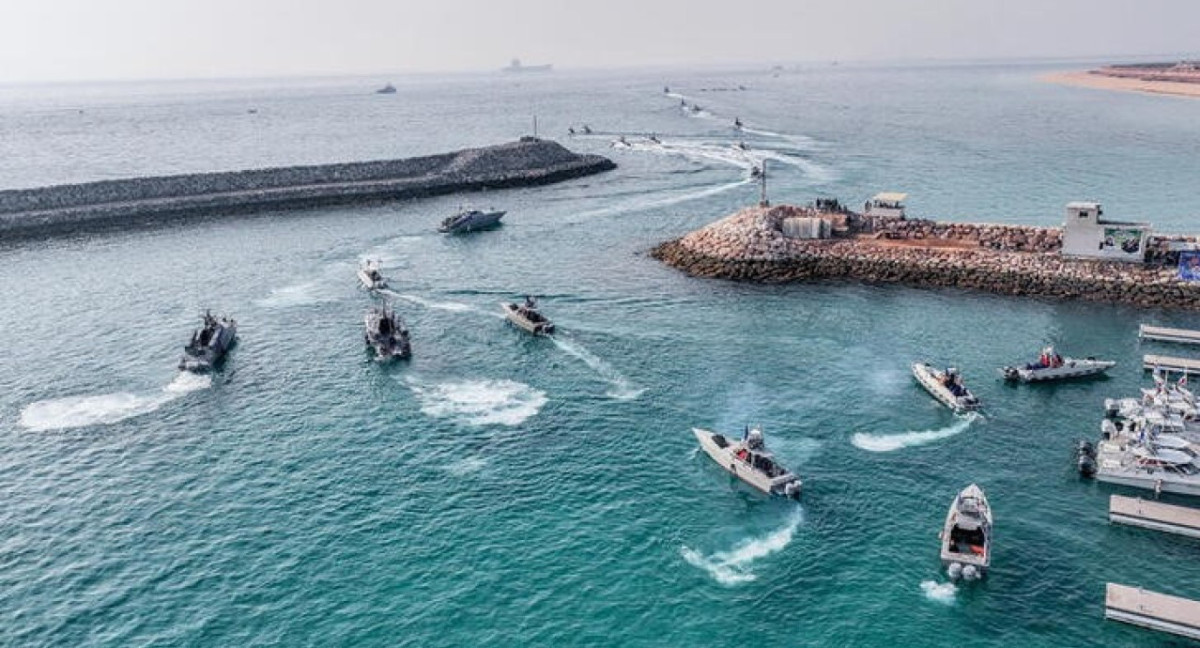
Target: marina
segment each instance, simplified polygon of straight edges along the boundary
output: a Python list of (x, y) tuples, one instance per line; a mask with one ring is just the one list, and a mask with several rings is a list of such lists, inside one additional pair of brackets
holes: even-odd
[(1112, 523), (1139, 527), (1168, 533), (1196, 538), (1200, 538), (1200, 510), (1193, 508), (1166, 504), (1159, 502), (1117, 495), (1110, 496), (1109, 511), (1109, 519)]
[(1105, 618), (1112, 620), (1194, 639), (1200, 639), (1200, 602), (1116, 583), (1107, 583), (1105, 597)]

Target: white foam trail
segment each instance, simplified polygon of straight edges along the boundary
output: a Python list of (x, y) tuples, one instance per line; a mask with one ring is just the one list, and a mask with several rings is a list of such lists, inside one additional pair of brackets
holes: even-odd
[(269, 308), (280, 308), (314, 304), (330, 300), (328, 297), (316, 295), (317, 284), (316, 280), (304, 283), (273, 289), (269, 296), (255, 301), (257, 305)]
[(797, 507), (785, 526), (763, 536), (745, 539), (727, 551), (719, 551), (707, 556), (699, 551), (685, 546), (681, 547), (681, 554), (688, 563), (704, 570), (722, 585), (730, 586), (755, 580), (757, 576), (749, 570), (753, 562), (777, 552), (786, 547), (791, 541), (802, 520), (801, 510)]
[(508, 380), (468, 380), (430, 385), (424, 385), (410, 378), (407, 383), (420, 402), (422, 412), (433, 418), (449, 418), (465, 424), (477, 426), (493, 424), (511, 426), (517, 426), (538, 413), (548, 400), (545, 393), (522, 383)]
[(483, 468), (487, 463), (485, 459), (478, 457), (466, 457), (444, 466), (444, 471), (453, 476), (460, 477), (477, 472)]
[(928, 580), (920, 583), (920, 587), (927, 599), (948, 605), (954, 604), (957, 588), (952, 582), (942, 583), (937, 583), (936, 581)]
[(139, 394), (123, 392), (90, 396), (76, 396), (33, 402), (21, 410), (19, 422), (21, 426), (34, 431), (56, 430), (101, 425), (109, 425), (154, 411), (185, 394), (211, 386), (211, 377), (182, 372), (159, 393)]
[(729, 191), (749, 184), (751, 180), (746, 179), (739, 181), (695, 191), (677, 194), (657, 200), (632, 202), (620, 205), (611, 206), (580, 213), (570, 222), (578, 222), (592, 217), (624, 213), (675, 205)]
[(555, 336), (551, 336), (552, 341), (560, 349), (582, 361), (602, 378), (612, 386), (605, 395), (618, 400), (632, 400), (637, 398), (646, 390), (642, 388), (635, 388), (629, 380), (613, 367), (576, 341)]
[(980, 418), (978, 414), (971, 412), (962, 416), (957, 416), (958, 420), (949, 426), (940, 429), (921, 431), (912, 431), (900, 434), (888, 435), (880, 435), (865, 433), (857, 433), (852, 436), (851, 441), (858, 448), (872, 452), (889, 452), (909, 447), (923, 445), (959, 434), (966, 430), (972, 422)]

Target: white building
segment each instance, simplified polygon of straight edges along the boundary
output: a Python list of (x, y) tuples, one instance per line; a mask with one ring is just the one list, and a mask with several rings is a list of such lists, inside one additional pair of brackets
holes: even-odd
[(905, 215), (903, 202), (907, 199), (907, 193), (891, 192), (884, 192), (876, 195), (867, 202), (864, 208), (864, 215), (870, 217), (878, 217), (904, 219)]
[(1064, 256), (1137, 262), (1143, 262), (1147, 243), (1152, 230), (1148, 223), (1109, 221), (1101, 219), (1103, 213), (1101, 204), (1094, 202), (1071, 202), (1066, 205), (1066, 220), (1063, 227), (1063, 241), (1062, 252)]

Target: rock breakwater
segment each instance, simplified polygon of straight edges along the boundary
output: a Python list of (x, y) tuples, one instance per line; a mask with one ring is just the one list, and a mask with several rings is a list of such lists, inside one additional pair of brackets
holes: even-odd
[(1200, 309), (1200, 286), (1179, 280), (1175, 267), (1063, 258), (1059, 253), (1062, 232), (1055, 228), (900, 221), (879, 227), (875, 233), (824, 240), (791, 239), (781, 233), (784, 218), (815, 215), (811, 209), (788, 206), (749, 208), (675, 240), (662, 243), (650, 252), (653, 257), (692, 276), (756, 282), (785, 282), (824, 279), (848, 279), (871, 283), (896, 283), (919, 287), (948, 287), (986, 291), (994, 293), (1129, 304), (1144, 307)]
[(302, 208), (339, 204), (423, 197), (457, 192), (548, 184), (613, 169), (616, 164), (602, 156), (577, 154), (552, 141), (524, 137), (516, 142), (437, 155), (404, 159), (125, 179), (27, 189), (0, 191), (0, 238), (39, 236), (107, 227), (123, 227), (191, 216)]

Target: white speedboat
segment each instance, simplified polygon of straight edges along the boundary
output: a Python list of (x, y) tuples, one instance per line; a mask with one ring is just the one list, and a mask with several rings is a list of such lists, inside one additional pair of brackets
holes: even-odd
[(369, 260), (365, 260), (357, 271), (357, 275), (362, 285), (369, 290), (381, 290), (387, 288), (387, 283), (381, 272), (379, 261)]
[(364, 317), (365, 329), (364, 338), (367, 345), (374, 349), (377, 360), (384, 361), (394, 359), (408, 359), (412, 356), (408, 330), (403, 320), (393, 311), (385, 307), (372, 308)]
[(1053, 348), (1047, 347), (1041, 354), (1036, 362), (1028, 363), (1021, 367), (1008, 366), (1001, 370), (1005, 378), (1012, 381), (1032, 382), (1058, 380), (1092, 376), (1104, 373), (1116, 364), (1112, 361), (1100, 360), (1091, 357), (1082, 359), (1061, 357), (1054, 352)]
[(499, 225), (501, 219), (507, 212), (494, 209), (483, 210), (475, 209), (460, 209), (457, 213), (443, 220), (438, 229), (442, 233), (465, 233), (493, 228)]
[(961, 376), (956, 368), (948, 368), (944, 371), (939, 371), (929, 364), (919, 362), (912, 365), (913, 375), (924, 388), (939, 401), (957, 412), (973, 410), (980, 406), (980, 402), (962, 383)]
[(1144, 444), (1133, 442), (1127, 437), (1101, 441), (1096, 448), (1096, 469), (1095, 478), (1099, 481), (1155, 491), (1200, 497), (1200, 468), (1196, 465), (1194, 455), (1187, 451), (1163, 446), (1177, 444), (1175, 440), (1164, 441), (1162, 446), (1154, 443)]
[(534, 335), (549, 335), (554, 333), (555, 328), (554, 324), (541, 314), (537, 307), (536, 299), (526, 295), (524, 304), (520, 305), (508, 302), (502, 302), (501, 305), (508, 320), (520, 328)]
[(720, 434), (694, 427), (693, 432), (705, 452), (719, 465), (748, 484), (765, 493), (799, 499), (802, 483), (800, 478), (778, 464), (772, 454), (766, 450), (761, 430), (757, 428), (748, 429), (741, 441), (733, 441)]
[(971, 484), (960, 492), (955, 498), (949, 509), (941, 535), (941, 561), (951, 579), (975, 580), (984, 577), (990, 565), (993, 518), (988, 502), (982, 490), (976, 484)]

